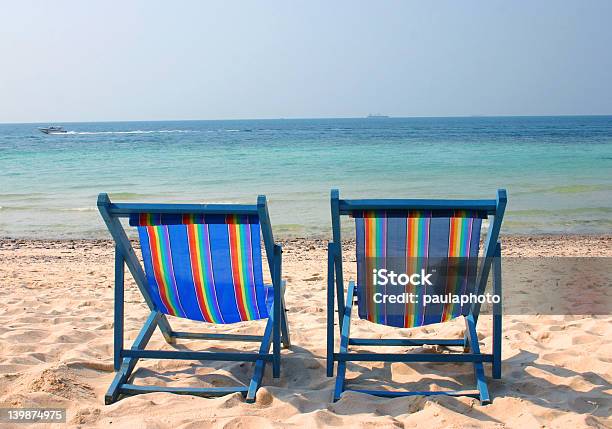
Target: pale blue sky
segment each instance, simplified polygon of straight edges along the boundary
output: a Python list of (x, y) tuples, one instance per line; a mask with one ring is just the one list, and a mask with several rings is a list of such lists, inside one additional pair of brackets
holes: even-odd
[(152, 1), (22, 1), (2, 2), (0, 20), (0, 122), (40, 122), (125, 120), (322, 117), (347, 117), (378, 113), (399, 116), (592, 114), (612, 114), (612, 1), (319, 1), (156, 2)]

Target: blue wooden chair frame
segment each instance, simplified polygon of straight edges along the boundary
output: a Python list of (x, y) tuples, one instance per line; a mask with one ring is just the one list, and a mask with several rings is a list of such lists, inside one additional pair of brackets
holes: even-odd
[[(338, 189), (331, 190), (331, 210), (333, 241), (328, 244), (327, 335), (327, 377), (334, 376), (334, 364), (338, 361), (333, 400), (337, 401), (345, 390), (350, 390), (385, 397), (396, 397), (422, 395), (470, 396), (479, 399), (483, 405), (491, 402), (482, 362), (492, 362), (492, 378), (501, 379), (501, 356), (502, 324), (501, 301), (494, 306), (493, 323), (493, 339), (492, 354), (482, 353), (479, 346), (476, 328), (481, 304), (473, 304), (466, 318), (466, 331), (463, 339), (381, 339), (351, 338), (350, 333), (351, 315), (356, 283), (349, 281), (345, 302), (344, 291), (340, 221), (340, 217), (364, 210), (465, 210), (486, 211), (490, 222), (484, 248), (484, 254), (477, 278), (477, 293), (484, 293), (491, 268), (493, 272), (492, 280), (494, 293), (502, 297), (501, 268), (501, 244), (498, 239), (507, 200), (506, 190), (502, 189), (498, 190), (496, 200), (452, 200), (386, 199), (340, 200)], [(396, 391), (352, 389), (346, 387), (346, 363), (352, 361), (405, 362), (469, 362), (473, 364), (476, 386), (475, 390), (441, 391)], [(445, 354), (425, 353), (349, 353), (350, 345), (359, 346), (420, 346), (425, 345), (464, 346), (464, 353)], [(340, 337), (339, 352), (335, 352), (334, 327), (334, 305), (337, 301), (338, 324)]]
[[(280, 359), (281, 341), (285, 347), (290, 347), (290, 342), (284, 298), (285, 284), (282, 280), (282, 247), (274, 242), (265, 195), (259, 195), (256, 205), (190, 204), (152, 204), (112, 203), (107, 194), (101, 193), (98, 197), (97, 206), (115, 242), (114, 370), (116, 374), (105, 396), (105, 403), (110, 404), (118, 400), (119, 396), (156, 392), (166, 392), (202, 396), (219, 396), (239, 392), (246, 397), (247, 402), (254, 402), (257, 391), (261, 384), (267, 361), (272, 363), (274, 378), (280, 378)], [(156, 307), (146, 288), (147, 281), (144, 270), (119, 220), (137, 213), (172, 214), (223, 214), (258, 215), (272, 281), (274, 301), (263, 335), (247, 335), (181, 332), (172, 330), (167, 318)], [(156, 386), (143, 386), (127, 383), (137, 363), (140, 358), (215, 361), (235, 361), (254, 362), (254, 372), (248, 387), (229, 387), (187, 388)], [(174, 344), (177, 339), (200, 339), (260, 342), (259, 352), (217, 352), (144, 350), (156, 327), (160, 330), (167, 343)], [(129, 269), (151, 312), (131, 348), (124, 348), (124, 266)], [(272, 344), (272, 353), (268, 352)]]

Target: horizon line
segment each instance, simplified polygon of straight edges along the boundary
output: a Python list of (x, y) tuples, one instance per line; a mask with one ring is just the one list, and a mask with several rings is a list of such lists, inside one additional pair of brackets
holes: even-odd
[(35, 125), (39, 124), (58, 123), (74, 124), (83, 123), (119, 123), (142, 122), (204, 122), (208, 121), (212, 122), (217, 121), (263, 121), (286, 120), (328, 120), (351, 119), (435, 119), (462, 118), (534, 118), (557, 117), (605, 117), (612, 116), (612, 112), (608, 114), (552, 114), (530, 115), (499, 114), (469, 115), (421, 116), (402, 116), (384, 115), (380, 118), (368, 118), (368, 116), (358, 116), (334, 117), (330, 116), (314, 117), (291, 117), (259, 118), (241, 118), (193, 119), (157, 119), (149, 120), (145, 119), (133, 120), (98, 120), (76, 121), (47, 121), (25, 122), (0, 122), (0, 125), (26, 125), (30, 124)]

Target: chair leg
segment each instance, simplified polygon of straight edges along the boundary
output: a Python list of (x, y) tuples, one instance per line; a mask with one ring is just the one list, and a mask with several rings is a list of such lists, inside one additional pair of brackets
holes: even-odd
[(274, 270), (273, 274), (274, 296), (273, 310), (270, 317), (273, 322), (272, 342), (273, 356), (272, 362), (273, 378), (279, 378), (280, 376), (281, 326), (283, 317), (281, 313), (283, 312), (282, 305), (282, 288), (283, 288), (281, 279), (282, 267), (282, 251), (280, 245), (274, 245)]
[(126, 383), (130, 376), (133, 370), (134, 364), (132, 364), (132, 358), (126, 358), (120, 369), (116, 372), (115, 376), (104, 397), (105, 405), (109, 405), (117, 401), (120, 394), (119, 390), (122, 384)]
[(164, 314), (161, 314), (160, 318), (158, 321), (158, 325), (161, 332), (165, 340), (169, 344), (176, 344), (176, 338), (173, 334), (173, 332), (169, 323), (169, 322)]
[[(266, 361), (262, 359), (255, 362), (253, 377), (250, 382), (246, 398), (246, 403), (251, 403), (255, 402), (257, 391), (261, 384), (265, 369)], [(269, 318), (267, 323), (262, 341), (260, 347), (259, 354), (265, 354), (269, 353), (271, 342), (273, 323), (272, 318)]]
[(291, 346), (290, 336), (289, 331), (287, 318), (285, 309), (282, 310), (281, 331), (281, 340), (284, 347), (285, 348), (290, 348)]
[(468, 353), (470, 352), (470, 348), (468, 332), (466, 328), (464, 335), (463, 353)]
[(124, 328), (123, 324), (124, 320), (124, 259), (119, 246), (116, 246), (115, 255), (115, 277), (114, 300), (114, 370), (119, 371), (122, 364), (122, 355), (124, 344)]
[[(482, 405), (488, 405), (491, 401), (482, 362), (475, 362), (473, 365), (476, 384), (479, 394), (479, 398)], [(466, 317), (466, 329), (469, 335), (469, 343), (472, 353), (477, 354), (481, 354), (478, 341), (477, 333), (473, 316), (471, 314)]]
[(330, 242), (328, 245), (328, 253), (327, 302), (327, 336), (326, 365), (326, 377), (333, 377), (334, 373), (334, 358), (333, 356), (335, 347), (334, 330), (335, 311), (334, 309), (335, 299), (334, 295), (335, 279), (335, 244)]
[(287, 310), (285, 304), (284, 295), (286, 287), (286, 283), (284, 280), (282, 283), (283, 288), (281, 294), (281, 316), (282, 314), (281, 323), (281, 339), (282, 343), (285, 348), (290, 348), (291, 346), (290, 336), (288, 324), (287, 314)]
[(274, 328), (273, 337), (273, 358), (272, 362), (273, 372), (273, 378), (280, 378), (280, 343), (281, 345), (280, 339), (281, 335), (280, 330), (280, 320), (278, 321), (274, 321), (276, 326)]
[[(354, 282), (350, 282), (348, 288), (346, 306), (343, 315), (343, 319), (340, 343), (340, 353), (347, 353), (348, 349), (350, 334), (350, 327), (351, 313), (355, 286)], [(337, 369), (337, 373), (334, 391), (333, 400), (334, 402), (340, 399), (341, 395), (345, 388), (346, 365), (346, 361), (342, 361), (338, 363)]]
[(497, 379), (501, 379), (502, 373), (501, 344), (502, 326), (501, 328), (502, 320), (502, 316), (497, 314), (493, 316), (493, 351), (492, 374), (492, 378)]
[(337, 372), (334, 390), (333, 399), (333, 403), (339, 400), (344, 390), (345, 386), (346, 362), (342, 361), (344, 362), (339, 362), (337, 368)]
[(501, 306), (502, 290), (501, 261), (501, 245), (499, 242), (496, 247), (495, 258), (492, 268), (493, 268), (493, 284), (494, 294), (500, 298), (498, 303), (494, 304), (493, 313), (493, 353), (492, 376), (495, 379), (500, 379), (502, 370), (502, 304)]
[[(126, 383), (138, 361), (138, 358), (123, 358), (121, 365), (114, 378), (105, 395), (105, 404), (112, 404), (118, 399), (120, 392), (121, 385)], [(133, 344), (131, 348), (133, 350), (143, 350), (146, 346), (149, 340), (158, 324), (161, 314), (157, 312), (151, 312), (147, 320)]]
[[(284, 282), (280, 283), (280, 264), (276, 264), (274, 268), (275, 283), (280, 285), (281, 289), (274, 289), (275, 299), (272, 311), (268, 319), (260, 348), (259, 354), (268, 354), (271, 346), (273, 346), (273, 375), (276, 379), (280, 374), (276, 374), (280, 372), (280, 338), (282, 334), (283, 317), (279, 314), (277, 318), (278, 313), (284, 313)], [(265, 370), (266, 360), (259, 359), (255, 364), (253, 376), (249, 385), (246, 397), (246, 403), (254, 403), (256, 399), (256, 394), (261, 384)], [(280, 261), (280, 249), (274, 248), (276, 261)], [(288, 328), (286, 331), (286, 338), (289, 339)]]

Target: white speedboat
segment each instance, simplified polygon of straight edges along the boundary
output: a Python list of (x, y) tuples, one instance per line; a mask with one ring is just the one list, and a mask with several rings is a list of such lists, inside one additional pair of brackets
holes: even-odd
[(49, 126), (51, 127), (38, 128), (40, 131), (46, 134), (62, 134), (68, 132), (62, 128), (64, 127), (58, 126)]

